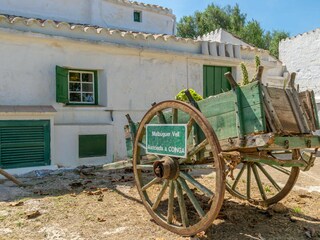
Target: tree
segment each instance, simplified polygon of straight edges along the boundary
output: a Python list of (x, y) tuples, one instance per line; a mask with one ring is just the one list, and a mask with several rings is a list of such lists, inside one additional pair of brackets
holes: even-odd
[(197, 26), (195, 22), (195, 19), (191, 16), (186, 16), (182, 17), (178, 25), (177, 26), (177, 31), (179, 36), (187, 38), (193, 38), (198, 35), (197, 30)]
[(289, 37), (289, 33), (282, 31), (273, 31), (272, 34), (268, 31), (264, 31), (257, 20), (246, 21), (247, 14), (241, 12), (238, 3), (233, 7), (229, 5), (223, 7), (213, 4), (209, 4), (203, 12), (197, 11), (192, 15), (181, 18), (177, 25), (177, 35), (183, 37), (192, 38), (196, 38), (203, 35), (220, 28), (222, 28), (235, 35), (240, 37), (244, 41), (259, 48), (268, 49), (273, 56), (278, 57), (278, 46), (280, 41), (285, 38)]
[(246, 19), (246, 14), (241, 13), (240, 9), (238, 4), (237, 3), (234, 7), (229, 9), (230, 15), (230, 24), (231, 32), (235, 34), (240, 35), (243, 28), (244, 28)]
[(255, 20), (251, 20), (253, 21), (249, 21), (243, 29), (240, 34), (240, 37), (246, 42), (252, 44), (257, 47), (262, 48), (266, 47), (265, 46), (264, 31), (260, 26), (260, 23)]
[(271, 39), (269, 48), (270, 54), (278, 58), (279, 56), (279, 45), (280, 41), (289, 37), (289, 33), (288, 32), (280, 31), (273, 31), (272, 35), (272, 39)]

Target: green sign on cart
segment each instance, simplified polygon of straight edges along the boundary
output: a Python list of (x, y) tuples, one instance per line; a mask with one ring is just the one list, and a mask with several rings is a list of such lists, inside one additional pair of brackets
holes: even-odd
[(187, 155), (187, 125), (183, 124), (146, 124), (146, 153), (149, 154), (166, 155), (164, 156), (180, 157), (185, 158)]

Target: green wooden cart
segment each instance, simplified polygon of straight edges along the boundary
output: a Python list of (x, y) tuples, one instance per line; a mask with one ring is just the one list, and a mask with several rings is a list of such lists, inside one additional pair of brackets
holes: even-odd
[(186, 90), (190, 103), (172, 100), (154, 104), (137, 126), (129, 117), (128, 135), (127, 147), (133, 146), (132, 160), (104, 165), (105, 170), (133, 166), (136, 185), (143, 203), (150, 214), (159, 225), (175, 233), (185, 236), (190, 236), (207, 229), (218, 215), (224, 199), (225, 188), (234, 196), (248, 201), (254, 204), (270, 205), (283, 199), (293, 187), (301, 170), (305, 171), (314, 165), (316, 151), (320, 145), (320, 137), (311, 134), (320, 127), (313, 91), (299, 92), (294, 83), (295, 73), (291, 74), (291, 78), (288, 85), (283, 89), (264, 86), (261, 82), (263, 67), (260, 67), (255, 81), (241, 87), (235, 82), (230, 73), (225, 74), (233, 90), (195, 102)]

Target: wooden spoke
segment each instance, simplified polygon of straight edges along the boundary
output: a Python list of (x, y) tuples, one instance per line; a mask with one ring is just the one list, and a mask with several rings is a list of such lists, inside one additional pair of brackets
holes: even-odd
[(170, 180), (169, 187), (169, 191), (168, 204), (168, 208), (167, 223), (172, 224), (173, 216), (174, 197), (175, 188), (174, 181), (172, 180)]
[(183, 178), (180, 177), (177, 179), (182, 188), (186, 193), (187, 195), (200, 217), (204, 217), (205, 214), (198, 201), (192, 192)]
[(161, 179), (159, 178), (155, 178), (141, 188), (142, 191), (146, 191), (148, 188), (157, 183), (161, 181)]
[(251, 173), (250, 164), (247, 164), (247, 184), (246, 188), (247, 196), (248, 201), (251, 197), (250, 194), (251, 196)]
[(165, 180), (160, 191), (155, 200), (154, 204), (152, 205), (152, 209), (155, 210), (157, 209), (164, 194), (168, 186), (169, 182), (166, 180)]
[(193, 118), (190, 118), (187, 124), (187, 136), (188, 138), (191, 132), (192, 128), (192, 127), (194, 123), (195, 122)]
[(262, 185), (260, 177), (255, 164), (252, 164), (251, 167), (253, 171), (256, 181), (257, 184), (261, 195), (263, 200), (266, 200), (267, 198), (264, 190)]
[(271, 176), (264, 168), (260, 163), (256, 163), (256, 164), (261, 171), (268, 179), (277, 190), (278, 191), (282, 190), (281, 189), (279, 186)]
[(199, 190), (205, 194), (205, 195), (211, 199), (212, 197), (213, 199), (214, 194), (207, 188), (197, 181), (191, 176), (188, 173), (184, 172), (180, 172), (180, 176), (184, 179), (186, 180), (194, 186)]
[(167, 122), (165, 117), (162, 111), (158, 111), (156, 114), (158, 117), (158, 123), (161, 124), (166, 124)]
[(290, 175), (290, 171), (282, 167), (277, 166), (273, 165), (270, 165), (271, 167), (287, 175)]
[(234, 182), (231, 188), (234, 190), (236, 187), (245, 169), (246, 165), (247, 164), (243, 164), (243, 165)]
[(153, 165), (147, 165), (139, 164), (141, 165), (136, 165), (136, 169), (143, 170), (153, 170)]
[(178, 123), (178, 109), (174, 108), (172, 108), (172, 123), (174, 124)]
[(176, 181), (174, 182), (178, 199), (179, 206), (180, 210), (181, 220), (182, 218), (182, 223), (184, 227), (188, 227), (189, 225), (189, 221), (187, 211), (183, 194), (181, 187), (181, 185)]
[(200, 151), (205, 148), (208, 143), (208, 140), (206, 139), (204, 140), (196, 146), (189, 151), (188, 153), (188, 157), (190, 157), (194, 155)]
[(146, 149), (146, 145), (144, 143), (140, 142), (138, 142), (138, 146), (144, 149), (145, 151)]

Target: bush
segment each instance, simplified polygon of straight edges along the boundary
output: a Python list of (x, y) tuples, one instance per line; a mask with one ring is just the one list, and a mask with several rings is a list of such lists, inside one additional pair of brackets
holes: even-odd
[[(188, 99), (185, 93), (185, 91), (188, 89), (184, 89), (180, 91), (175, 97), (176, 100), (185, 101), (183, 102), (188, 102)], [(199, 101), (203, 99), (204, 98), (200, 95), (194, 90), (189, 88), (189, 91), (192, 96), (193, 97), (195, 101)]]

